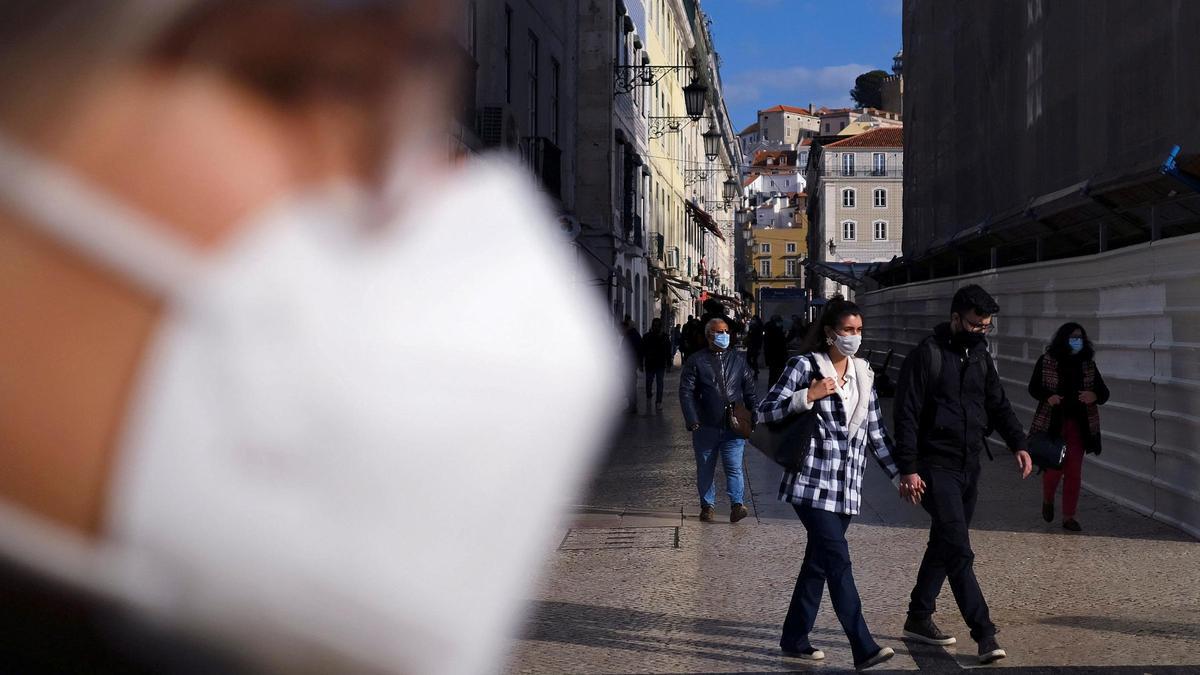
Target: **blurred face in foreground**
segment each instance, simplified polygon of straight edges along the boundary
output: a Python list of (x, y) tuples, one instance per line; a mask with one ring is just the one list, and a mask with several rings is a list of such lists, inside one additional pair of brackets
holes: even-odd
[[(0, 5), (0, 313), (9, 327), (0, 336), (0, 518), (62, 543), (48, 550), (0, 534), (0, 551), (233, 645), (278, 670), (476, 672), (493, 666), (542, 550), (550, 550), (554, 520), (583, 476), (617, 391), (607, 356), (579, 360), (577, 351), (605, 352), (599, 302), (562, 282), (569, 269), (547, 209), (523, 175), (489, 163), (449, 169), (445, 130), (460, 52), (444, 39), (457, 3), (440, 0), (112, 0), (51, 0)], [(562, 311), (535, 343), (521, 321), (478, 287), (479, 280)], [(487, 345), (461, 331), (414, 331), (414, 315), (444, 326), (470, 315), (492, 333)], [(519, 485), (523, 508), (500, 524), (478, 518), (478, 504), (501, 502)], [(438, 261), (465, 236), (476, 245), (458, 260), (472, 278), (446, 280)], [(519, 266), (490, 252), (506, 246), (527, 256)]]

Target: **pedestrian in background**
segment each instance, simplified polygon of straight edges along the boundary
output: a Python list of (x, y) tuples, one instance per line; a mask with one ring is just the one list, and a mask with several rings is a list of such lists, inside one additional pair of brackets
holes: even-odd
[(670, 339), (662, 330), (662, 320), (656, 317), (652, 322), (650, 330), (641, 338), (642, 366), (645, 378), (645, 386), (646, 408), (649, 412), (652, 394), (652, 384), (655, 388), (654, 401), (656, 411), (662, 411), (663, 390), (665, 371), (671, 355)]
[[(866, 360), (854, 358), (862, 342), (863, 321), (860, 309), (852, 302), (836, 301), (828, 303), (801, 356), (793, 357), (759, 408), (762, 422), (779, 422), (792, 415), (814, 412), (824, 433), (813, 437), (802, 471), (785, 473), (780, 487), (779, 498), (792, 504), (808, 534), (805, 553), (783, 626), (780, 644), (785, 654), (808, 660), (824, 660), (824, 654), (809, 641), (827, 580), (833, 608), (851, 644), (855, 667), (866, 668), (889, 660), (895, 651), (874, 641), (863, 616), (861, 602), (853, 575), (846, 534), (854, 515), (859, 513), (867, 450), (891, 479), (899, 474), (891, 454), (895, 451), (887, 434), (873, 384), (874, 374)], [(904, 495), (914, 503), (919, 499), (920, 490)]]
[(679, 350), (682, 337), (680, 324), (676, 324), (672, 327), (670, 336), (671, 350), (667, 365), (667, 370), (671, 370), (673, 367), (676, 355)]
[(627, 378), (627, 406), (625, 412), (629, 414), (636, 414), (638, 410), (637, 405), (638, 373), (642, 371), (642, 362), (643, 356), (642, 339), (630, 315), (626, 313), (621, 325), (621, 348), (626, 358)]
[(747, 328), (746, 344), (747, 350), (747, 358), (756, 381), (760, 371), (759, 364), (759, 360), (763, 344), (763, 327), (761, 319), (756, 315), (749, 322)]
[(911, 593), (904, 633), (909, 638), (932, 645), (954, 644), (956, 639), (942, 632), (932, 619), (943, 583), (948, 577), (954, 597), (978, 649), (980, 663), (990, 663), (1007, 655), (995, 640), (996, 629), (974, 572), (969, 530), (976, 504), (985, 429), (997, 429), (1014, 455), (1022, 479), (1032, 471), (1025, 434), (1007, 398), (985, 340), (1000, 306), (983, 288), (972, 284), (957, 290), (950, 307), (950, 321), (939, 325), (906, 356), (900, 373), (895, 398), (896, 463), (902, 475), (901, 486), (908, 494), (923, 491), (922, 505), (931, 517), (930, 537)]
[(679, 396), (685, 423), (692, 436), (697, 468), (697, 486), (701, 504), (700, 521), (714, 522), (716, 489), (714, 481), (718, 457), (723, 465), (731, 507), (730, 522), (736, 523), (748, 515), (748, 510), (744, 505), (744, 490), (742, 464), (745, 439), (728, 427), (728, 411), (733, 402), (740, 402), (753, 412), (757, 407), (758, 399), (752, 373), (743, 354), (731, 348), (731, 339), (727, 323), (721, 319), (712, 319), (705, 328), (708, 347), (691, 355), (684, 364), (681, 374)]
[(1062, 527), (1070, 531), (1082, 531), (1076, 518), (1084, 453), (1101, 453), (1101, 438), (1098, 406), (1107, 402), (1110, 393), (1094, 361), (1094, 347), (1082, 325), (1069, 321), (1058, 328), (1045, 352), (1036, 363), (1028, 387), (1029, 393), (1038, 403), (1029, 432), (1045, 432), (1064, 441), (1067, 449), (1064, 464), (1060, 469), (1047, 469), (1043, 476), (1042, 518), (1047, 522), (1054, 520), (1054, 503), (1059, 483), (1063, 482)]
[(778, 381), (787, 363), (789, 354), (787, 340), (780, 316), (776, 315), (771, 318), (764, 330), (764, 353), (766, 364), (768, 368), (768, 380), (772, 386)]
[[(700, 317), (699, 322), (701, 326), (707, 326), (713, 319), (720, 319), (725, 321), (730, 333), (732, 342), (736, 344), (739, 336), (743, 331), (743, 324), (737, 320), (729, 316), (725, 307), (721, 302), (711, 297), (702, 304), (706, 312)], [(700, 347), (702, 348), (706, 347), (706, 343), (701, 342)]]

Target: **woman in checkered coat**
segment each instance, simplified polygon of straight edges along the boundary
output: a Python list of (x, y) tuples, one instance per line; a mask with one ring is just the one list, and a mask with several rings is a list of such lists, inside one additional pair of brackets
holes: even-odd
[(856, 667), (867, 667), (890, 659), (894, 650), (877, 645), (865, 622), (853, 576), (845, 532), (860, 506), (862, 481), (868, 450), (892, 479), (898, 475), (873, 384), (873, 373), (865, 360), (853, 358), (861, 343), (863, 320), (859, 309), (853, 302), (831, 300), (818, 324), (810, 332), (808, 353), (792, 358), (759, 408), (761, 422), (779, 421), (790, 415), (812, 413), (819, 416), (816, 435), (800, 472), (784, 474), (779, 497), (792, 504), (808, 532), (805, 556), (782, 630), (781, 647), (787, 655), (812, 660), (824, 659), (823, 652), (813, 647), (809, 639), (826, 581), (834, 609), (850, 641)]

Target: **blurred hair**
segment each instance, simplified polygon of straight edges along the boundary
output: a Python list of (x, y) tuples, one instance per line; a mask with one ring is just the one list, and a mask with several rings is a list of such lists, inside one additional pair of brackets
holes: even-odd
[(980, 316), (991, 316), (997, 314), (1000, 309), (995, 299), (979, 285), (971, 284), (961, 288), (955, 293), (951, 305), (951, 313), (956, 313), (961, 316), (969, 311), (973, 311)]
[(93, 0), (3, 0), (0, 9), (0, 116), (53, 117), (68, 109), (73, 96), (94, 80), (101, 84), (107, 66), (148, 58), (163, 65), (208, 66), (276, 103), (294, 103), (308, 96), (358, 97), (370, 103), (395, 93), (390, 85), (400, 80), (401, 69), (437, 69), (452, 86), (459, 61), (447, 57), (454, 43), (447, 35), (457, 0)]
[(836, 330), (844, 318), (851, 316), (862, 316), (861, 310), (854, 302), (834, 298), (828, 302), (819, 319), (811, 325), (805, 339), (803, 352), (823, 352), (829, 349), (824, 328), (828, 327)]

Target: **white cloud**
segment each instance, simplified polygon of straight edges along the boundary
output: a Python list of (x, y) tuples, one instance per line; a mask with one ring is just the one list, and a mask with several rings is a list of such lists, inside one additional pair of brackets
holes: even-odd
[(724, 74), (724, 96), (731, 107), (750, 103), (761, 108), (781, 103), (792, 105), (807, 105), (810, 101), (818, 106), (847, 106), (851, 104), (849, 93), (857, 76), (876, 68), (863, 64), (846, 64), (816, 68), (801, 66), (749, 70), (738, 73)]

